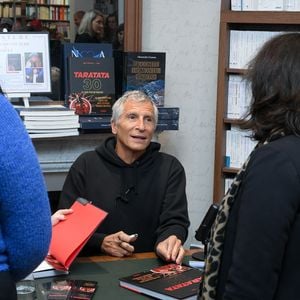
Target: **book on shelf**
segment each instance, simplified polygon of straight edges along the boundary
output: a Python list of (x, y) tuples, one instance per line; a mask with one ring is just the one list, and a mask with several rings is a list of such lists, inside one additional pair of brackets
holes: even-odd
[(300, 11), (300, 5), (299, 1), (291, 0), (231, 0), (231, 10), (234, 11)]
[(111, 130), (111, 116), (94, 116), (84, 115), (86, 116), (81, 116), (79, 117), (80, 127), (81, 130), (92, 130), (107, 129)]
[(52, 138), (61, 137), (78, 136), (79, 134), (79, 133), (78, 129), (64, 129), (62, 130), (44, 130), (46, 131), (38, 130), (27, 130), (29, 134), (29, 135), (32, 139), (39, 138)]
[(158, 107), (158, 119), (161, 120), (179, 120), (179, 107)]
[(80, 58), (69, 57), (69, 63), (68, 67), (69, 71), (69, 91), (68, 104), (70, 108), (75, 110), (78, 115), (85, 114), (111, 114), (112, 110), (112, 106), (115, 100), (115, 87), (114, 66), (114, 62), (113, 58), (96, 59), (96, 58)]
[(179, 128), (179, 121), (177, 120), (173, 120), (161, 119), (163, 120), (158, 120), (157, 126), (156, 127), (156, 131), (171, 130), (178, 130)]
[(16, 107), (15, 105), (15, 108), (21, 117), (26, 116), (66, 116), (75, 115), (75, 111), (62, 105), (40, 105), (42, 106), (22, 107)]
[(74, 211), (66, 217), (67, 218), (53, 226), (52, 231), (52, 238), (50, 244), (48, 256), (46, 257), (46, 261), (56, 269), (59, 270), (68, 271), (70, 266), (79, 253), (100, 224), (108, 214), (106, 212), (95, 206), (85, 199), (81, 198), (78, 198), (71, 207)]
[(173, 264), (174, 263), (153, 268), (153, 269), (133, 274), (119, 279), (120, 286), (128, 289), (134, 292), (140, 293), (159, 299), (197, 299), (200, 283), (202, 279), (202, 271), (198, 269), (183, 265)]
[(235, 119), (239, 119), (244, 118), (248, 111), (251, 100), (251, 93), (250, 86), (242, 76), (238, 75), (229, 75), (228, 82), (228, 88), (227, 111), (227, 118)]
[(112, 57), (112, 44), (106, 43), (97, 44), (93, 43), (63, 43), (62, 46), (62, 75), (63, 73), (62, 80), (62, 85), (65, 89), (64, 92), (64, 97), (65, 101), (68, 101), (69, 93), (70, 95), (68, 84), (69, 78), (68, 61), (69, 57), (78, 58), (78, 59), (85, 58), (91, 58), (100, 59)]
[(23, 123), (25, 126), (27, 130), (34, 129), (44, 130), (65, 129), (75, 129), (80, 127), (79, 120), (71, 121), (29, 121), (24, 120)]
[(229, 58), (229, 68), (238, 69), (246, 69), (247, 65), (250, 61), (255, 55), (261, 46), (267, 41), (273, 37), (277, 35), (283, 33), (276, 31), (266, 31), (250, 30), (252, 31), (244, 30), (230, 30), (230, 35)]
[(257, 143), (250, 138), (251, 133), (250, 131), (242, 130), (237, 126), (231, 126), (231, 129), (226, 131), (226, 146), (225, 159), (224, 163), (225, 167), (240, 168), (243, 164), (252, 150), (253, 150)]
[(162, 52), (115, 52), (115, 61), (116, 67), (115, 71), (116, 75), (116, 92), (118, 97), (126, 91), (135, 90), (141, 90), (151, 97), (157, 106), (164, 106), (165, 80), (166, 53)]

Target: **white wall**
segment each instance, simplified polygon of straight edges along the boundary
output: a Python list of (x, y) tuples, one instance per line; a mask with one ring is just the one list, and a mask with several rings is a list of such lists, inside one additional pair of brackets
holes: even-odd
[(179, 131), (160, 133), (159, 140), (162, 144), (162, 151), (175, 155), (182, 163), (186, 170), (187, 182), (187, 192), (191, 225), (187, 246), (191, 242), (195, 242), (194, 234), (212, 201), (213, 189), (213, 178), (215, 131), (217, 68), (219, 32), (220, 0), (143, 0), (143, 35), (142, 47), (143, 51), (166, 51), (166, 83), (165, 106), (180, 106), (180, 127)]

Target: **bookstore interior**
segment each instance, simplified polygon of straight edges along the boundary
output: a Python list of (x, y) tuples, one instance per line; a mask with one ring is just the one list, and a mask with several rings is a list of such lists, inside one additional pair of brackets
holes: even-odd
[[(73, 19), (75, 12), (82, 9), (74, 4), (82, 1), (63, 0), (51, 1), (46, 0), (18, 1), (0, 1), (0, 84), (4, 91), (12, 101), (35, 145), (50, 193), (60, 191), (66, 174), (78, 154), (94, 147), (111, 132), (110, 123), (112, 105), (125, 91), (139, 89), (151, 96), (159, 111), (157, 131), (172, 130), (179, 130), (179, 107), (165, 107), (164, 96), (166, 65), (166, 52), (141, 52), (141, 0), (93, 0), (90, 7), (101, 11), (107, 21), (110, 17), (115, 19), (115, 34), (114, 38), (118, 38), (118, 29), (122, 29), (123, 40), (122, 45), (115, 46), (113, 39), (105, 39), (100, 43), (75, 43), (76, 28)], [(214, 202), (217, 203), (229, 186), (248, 155), (254, 147), (254, 142), (249, 139), (247, 132), (241, 131), (239, 125), (250, 103), (250, 91), (243, 79), (248, 62), (262, 45), (273, 36), (290, 31), (300, 31), (300, 1), (222, 0), (220, 18), (216, 126), (214, 181)], [(132, 285), (132, 278), (122, 278), (123, 287), (135, 290), (141, 288), (140, 292), (146, 292), (139, 284)]]

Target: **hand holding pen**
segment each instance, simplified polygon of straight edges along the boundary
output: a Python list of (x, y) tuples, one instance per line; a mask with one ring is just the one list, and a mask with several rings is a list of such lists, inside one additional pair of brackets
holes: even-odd
[(128, 256), (132, 255), (134, 251), (134, 246), (130, 244), (132, 243), (138, 238), (138, 234), (133, 234), (129, 235), (122, 231), (120, 231), (114, 234), (108, 235), (103, 239), (103, 241), (101, 247), (101, 251), (109, 255), (120, 257)]

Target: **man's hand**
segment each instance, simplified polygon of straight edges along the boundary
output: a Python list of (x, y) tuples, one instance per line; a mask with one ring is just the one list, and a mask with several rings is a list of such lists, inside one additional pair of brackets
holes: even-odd
[(130, 243), (134, 242), (137, 238), (137, 235), (129, 235), (123, 232), (124, 231), (120, 231), (114, 234), (108, 235), (103, 239), (103, 241), (101, 247), (101, 251), (109, 255), (119, 257), (129, 256), (133, 254), (134, 250), (134, 248)]
[(175, 262), (180, 265), (182, 261), (185, 253), (184, 247), (183, 249), (181, 241), (174, 235), (172, 235), (166, 239), (158, 244), (156, 248), (156, 252), (159, 257), (168, 262), (171, 261)]

